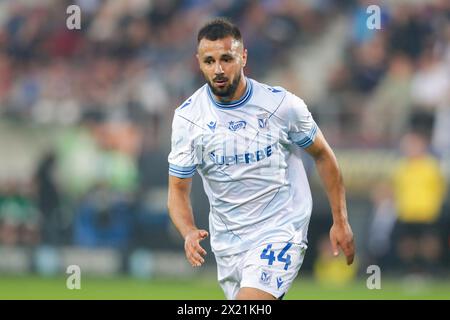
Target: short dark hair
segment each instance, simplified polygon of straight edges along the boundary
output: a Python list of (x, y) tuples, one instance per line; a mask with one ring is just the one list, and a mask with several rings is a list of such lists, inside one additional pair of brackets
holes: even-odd
[(218, 39), (222, 39), (231, 36), (235, 39), (241, 41), (242, 39), (241, 33), (238, 27), (227, 19), (220, 17), (222, 18), (217, 18), (206, 23), (199, 31), (197, 36), (198, 44), (204, 37), (208, 40), (214, 41)]

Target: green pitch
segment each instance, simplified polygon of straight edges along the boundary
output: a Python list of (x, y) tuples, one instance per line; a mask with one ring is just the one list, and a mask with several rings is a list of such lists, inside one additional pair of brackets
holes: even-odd
[[(223, 293), (214, 279), (171, 280), (155, 279), (140, 280), (126, 277), (118, 278), (81, 278), (81, 290), (70, 290), (66, 288), (66, 278), (62, 277), (54, 278), (42, 278), (35, 276), (14, 277), (10, 276), (0, 276), (0, 299), (126, 299), (195, 300), (207, 300), (224, 299)], [(370, 290), (366, 288), (365, 280), (357, 281), (345, 287), (339, 288), (329, 288), (321, 286), (311, 279), (307, 278), (297, 280), (285, 298), (287, 300), (328, 299), (450, 299), (450, 280), (414, 283), (409, 283), (405, 280), (383, 280), (381, 290)]]

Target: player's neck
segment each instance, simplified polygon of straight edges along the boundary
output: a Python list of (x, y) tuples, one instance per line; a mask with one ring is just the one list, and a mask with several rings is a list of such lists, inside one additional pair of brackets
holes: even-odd
[(227, 103), (228, 103), (239, 100), (240, 99), (245, 95), (247, 88), (247, 81), (246, 76), (242, 75), (237, 88), (233, 96), (225, 97), (220, 97), (215, 95), (216, 100), (220, 102)]

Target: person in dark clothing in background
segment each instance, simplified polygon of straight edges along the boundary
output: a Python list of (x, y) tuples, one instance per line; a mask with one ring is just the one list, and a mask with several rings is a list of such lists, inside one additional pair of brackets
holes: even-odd
[(62, 224), (60, 211), (61, 197), (57, 184), (54, 177), (57, 160), (56, 154), (52, 151), (45, 153), (38, 165), (35, 175), (36, 196), (37, 204), (41, 214), (42, 220), (41, 224), (42, 228), (42, 240), (44, 244), (50, 244), (55, 245), (60, 243), (61, 239), (61, 228)]

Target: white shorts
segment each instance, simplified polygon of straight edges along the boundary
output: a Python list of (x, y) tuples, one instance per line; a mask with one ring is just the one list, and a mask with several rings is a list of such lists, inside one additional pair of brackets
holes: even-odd
[(286, 293), (294, 281), (303, 262), (306, 249), (306, 245), (302, 245), (283, 242), (285, 243), (273, 243), (265, 244), (254, 249), (234, 255), (226, 256), (216, 257), (218, 273), (218, 280), (224, 292), (227, 299), (231, 300), (235, 299), (240, 288), (245, 287), (256, 288), (269, 293), (278, 299)]

